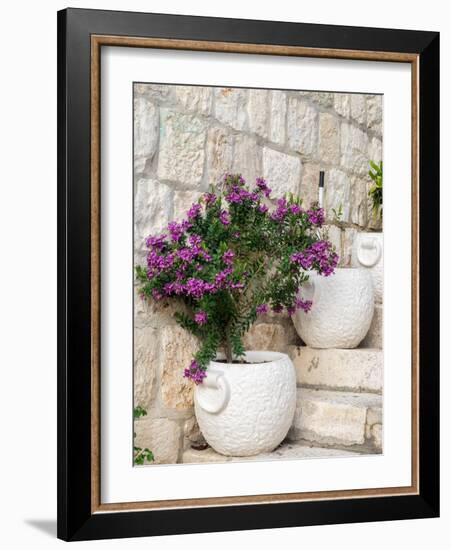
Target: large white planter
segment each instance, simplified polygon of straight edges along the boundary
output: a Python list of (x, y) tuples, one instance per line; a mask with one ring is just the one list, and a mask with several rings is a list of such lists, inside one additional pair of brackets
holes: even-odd
[(200, 430), (211, 447), (219, 453), (230, 456), (249, 456), (271, 451), (279, 445), (285, 437), (292, 423), (296, 404), (296, 379), (294, 366), (286, 354), (276, 352), (256, 351), (248, 351), (245, 359), (252, 364), (211, 362), (208, 368), (207, 375), (202, 384), (196, 386), (194, 395), (195, 411)]
[(383, 234), (375, 232), (366, 232), (364, 233), (358, 233), (355, 238), (353, 244), (351, 264), (355, 267), (363, 267), (369, 270), (371, 274), (374, 286), (375, 300), (380, 303), (383, 301)]
[(293, 316), (293, 321), (298, 334), (307, 345), (314, 348), (340, 348), (345, 349), (357, 347), (366, 335), (369, 329), (374, 311), (374, 294), (371, 276), (368, 270), (361, 268), (337, 268), (334, 274), (327, 277), (321, 276), (314, 272), (309, 273), (309, 281), (302, 286), (301, 294), (304, 299), (311, 299), (314, 303), (308, 314), (300, 310)]

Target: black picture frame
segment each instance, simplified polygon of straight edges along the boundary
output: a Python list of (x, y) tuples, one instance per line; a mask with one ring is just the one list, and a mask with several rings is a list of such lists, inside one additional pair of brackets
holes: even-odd
[[(431, 32), (322, 25), (77, 9), (58, 11), (58, 537), (65, 540), (80, 540), (236, 530), (437, 517), (439, 513), (439, 33)], [(91, 503), (92, 475), (91, 408), (91, 191), (91, 120), (90, 115), (91, 35), (106, 35), (290, 46), (350, 51), (394, 52), (416, 54), (419, 61), (418, 97), (419, 101), (418, 137), (419, 143), (419, 370), (419, 494), (412, 495), (210, 507), (92, 513)]]

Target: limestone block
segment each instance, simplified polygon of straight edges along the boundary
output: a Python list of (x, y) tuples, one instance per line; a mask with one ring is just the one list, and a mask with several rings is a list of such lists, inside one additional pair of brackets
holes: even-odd
[(247, 121), (246, 105), (247, 97), (247, 90), (236, 88), (216, 88), (214, 92), (215, 110), (215, 117), (221, 122), (239, 131), (245, 130)]
[(248, 92), (247, 113), (248, 115), (249, 131), (254, 133), (266, 139), (269, 133), (269, 118), (268, 114), (269, 94), (268, 90), (250, 89)]
[(188, 186), (197, 187), (201, 184), (204, 164), (204, 147), (206, 139), (206, 123), (194, 115), (182, 114), (172, 110), (162, 108), (160, 112), (160, 140), (158, 164), (158, 175), (159, 179), (176, 181)]
[(174, 192), (173, 220), (179, 221), (183, 219), (187, 219), (187, 213), (189, 209), (193, 203), (197, 203), (199, 199), (202, 195), (202, 193), (198, 191), (180, 191), (178, 190)]
[(341, 164), (345, 170), (347, 170), (363, 176), (367, 174), (369, 169), (368, 148), (368, 138), (367, 134), (357, 127), (351, 124), (344, 122), (341, 126), (340, 149), (341, 147)]
[(320, 165), (316, 163), (306, 162), (303, 165), (303, 170), (301, 182), (301, 189), (300, 193), (303, 200), (303, 204), (305, 208), (310, 207), (313, 203), (318, 201), (318, 195), (319, 173), (321, 169)]
[(341, 257), (341, 235), (342, 231), (338, 226), (334, 225), (328, 225), (324, 226), (327, 234), (327, 238), (332, 244), (335, 248), (337, 254)]
[(366, 337), (362, 342), (361, 345), (362, 348), (374, 348), (383, 349), (383, 306), (380, 304), (375, 304), (373, 319)]
[(337, 117), (329, 113), (320, 113), (319, 118), (319, 155), (322, 161), (332, 164), (338, 164), (340, 159), (340, 124)]
[(264, 146), (263, 153), (263, 175), (272, 191), (273, 197), (281, 197), (288, 193), (293, 193), (297, 195), (300, 191), (301, 173), (302, 164), (300, 158), (277, 151)]
[(145, 327), (139, 328), (135, 326), (134, 329), (134, 406), (141, 406), (147, 411), (150, 407), (151, 403), (152, 391), (157, 370), (159, 349), (157, 331), (151, 327)]
[(262, 176), (261, 150), (257, 143), (256, 139), (243, 134), (238, 134), (235, 138), (232, 166), (232, 172), (242, 174), (246, 181), (251, 185), (255, 182), (256, 178)]
[(144, 172), (147, 163), (152, 161), (158, 147), (159, 125), (159, 117), (158, 108), (145, 97), (141, 96), (134, 96), (134, 168), (135, 178)]
[(307, 459), (341, 457), (356, 457), (360, 454), (351, 451), (310, 446), (304, 443), (285, 441), (273, 451), (269, 453), (263, 453), (249, 457), (233, 457), (222, 455), (216, 452), (211, 447), (204, 450), (197, 450), (189, 448), (184, 451), (182, 461), (184, 463), (209, 463), (259, 461), (284, 460), (292, 460)]
[(368, 194), (367, 190), (368, 188), (367, 181), (369, 177), (362, 178), (360, 177), (353, 177), (351, 180), (351, 195), (350, 199), (351, 203), (350, 210), (350, 221), (364, 228), (367, 224), (368, 218)]
[(134, 295), (134, 328), (142, 328), (150, 325), (151, 315), (151, 310), (149, 306), (149, 300), (141, 296), (139, 292), (139, 283), (135, 282)]
[(253, 325), (244, 337), (244, 345), (246, 350), (253, 350), (284, 351), (292, 338), (294, 337), (293, 332), (287, 332), (282, 325), (274, 323), (259, 323)]
[(197, 86), (176, 86), (175, 93), (176, 91), (176, 99), (185, 111), (197, 111), (204, 115), (210, 114), (212, 105), (213, 92), (211, 87)]
[(337, 113), (343, 117), (348, 118), (350, 117), (350, 94), (342, 93), (334, 93), (334, 109)]
[(134, 427), (135, 437), (134, 442), (136, 446), (150, 449), (153, 453), (155, 461), (151, 464), (173, 464), (177, 462), (180, 444), (181, 434), (180, 426), (176, 423), (170, 420), (163, 418), (152, 418), (144, 416), (134, 422)]
[(318, 115), (316, 109), (307, 102), (302, 99), (294, 97), (290, 97), (288, 103), (287, 120), (288, 140), (290, 148), (307, 156), (316, 156), (318, 141)]
[(207, 158), (207, 177), (209, 185), (218, 183), (227, 172), (231, 171), (233, 155), (233, 139), (227, 130), (221, 127), (212, 127), (208, 129), (207, 142), (207, 148), (206, 152)]
[(290, 346), (288, 352), (295, 366), (298, 385), (314, 387), (326, 389), (343, 390), (354, 392), (381, 392), (383, 387), (383, 355), (381, 350), (371, 349), (315, 349), (305, 346), (298, 347)]
[(325, 180), (325, 203), (324, 203), (327, 219), (333, 219), (334, 215), (332, 209), (338, 210), (342, 206), (342, 214), (341, 221), (345, 222), (349, 221), (350, 211), (351, 182), (349, 176), (344, 172), (335, 168), (326, 173)]
[(383, 420), (382, 408), (378, 407), (372, 407), (367, 410), (367, 415), (366, 424), (371, 427), (372, 426), (376, 424), (382, 424)]
[(170, 219), (172, 198), (172, 192), (170, 187), (153, 179), (140, 179), (136, 184), (135, 190), (134, 213), (134, 231), (135, 265), (145, 263), (147, 249), (145, 243), (146, 238), (150, 235), (159, 234), (165, 230)]
[(367, 126), (376, 132), (381, 133), (381, 128), (383, 115), (382, 114), (382, 95), (371, 95), (366, 97), (367, 119)]
[(183, 411), (189, 409), (193, 406), (193, 383), (187, 379), (183, 377), (183, 370), (188, 367), (193, 359), (193, 355), (198, 349), (199, 345), (197, 339), (185, 330), (176, 325), (164, 327), (161, 332), (160, 341), (160, 359), (162, 367), (161, 386), (161, 393), (162, 401), (166, 407), (179, 411)]
[(362, 125), (366, 123), (366, 95), (358, 93), (350, 94), (350, 106), (351, 116), (357, 123)]
[(213, 463), (231, 462), (231, 457), (219, 454), (210, 447), (206, 449), (202, 450), (196, 450), (190, 447), (188, 447), (183, 453), (182, 459), (182, 463), (188, 464)]
[(293, 424), (288, 436), (295, 440), (302, 439), (320, 444), (335, 445), (362, 445), (365, 441), (365, 430), (367, 409), (381, 407), (381, 399), (380, 395), (370, 394), (338, 392), (300, 388), (297, 391), (297, 406)]
[(187, 313), (188, 309), (184, 303), (180, 300), (162, 300), (156, 301), (151, 298), (142, 299), (139, 295), (139, 286), (137, 283), (135, 290), (134, 323), (138, 328), (148, 326), (156, 329), (160, 329), (167, 326), (176, 326), (177, 323), (174, 317), (175, 311)]
[(382, 425), (380, 424), (375, 424), (374, 426), (373, 424), (371, 431), (371, 435), (373, 442), (374, 446), (378, 449), (382, 449), (383, 443), (383, 432)]
[(201, 432), (195, 416), (193, 416), (184, 422), (184, 435), (190, 446), (192, 442), (197, 445), (201, 444), (205, 444), (205, 440)]
[(170, 101), (174, 98), (176, 86), (170, 86), (166, 85), (143, 83), (134, 83), (134, 93), (137, 97), (139, 95), (147, 97), (149, 99), (158, 103), (168, 101)]
[(358, 233), (355, 228), (346, 228), (343, 233), (342, 238), (342, 257), (340, 262), (340, 266), (347, 267), (351, 265), (352, 257), (352, 253), (354, 241), (355, 238)]
[(275, 90), (270, 92), (270, 125), (269, 140), (280, 145), (284, 144), (286, 139), (286, 122), (287, 104), (285, 92)]
[(334, 102), (334, 93), (328, 92), (314, 92), (311, 96), (314, 102), (323, 107), (328, 108), (333, 106)]
[(377, 163), (383, 160), (382, 142), (381, 139), (377, 138), (378, 137), (373, 137), (369, 143), (368, 154), (368, 158), (373, 161)]

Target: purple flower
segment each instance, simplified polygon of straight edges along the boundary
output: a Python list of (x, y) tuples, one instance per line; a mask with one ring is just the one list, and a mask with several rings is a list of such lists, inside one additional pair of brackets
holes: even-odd
[(152, 296), (156, 301), (160, 300), (165, 296), (157, 289), (153, 289), (152, 292)]
[(197, 312), (194, 317), (196, 323), (200, 325), (205, 325), (208, 319), (208, 316), (206, 312), (201, 310), (202, 311)]
[(229, 286), (231, 290), (236, 289), (240, 289), (244, 288), (244, 283), (240, 282), (231, 282)]
[(174, 282), (170, 283), (166, 283), (163, 289), (167, 297), (168, 296), (177, 296), (183, 294), (185, 290), (185, 286), (182, 283), (178, 282)]
[(305, 301), (300, 298), (296, 298), (295, 303), (296, 310), (297, 309), (302, 309), (305, 313), (309, 312), (312, 306), (312, 301), (310, 300), (305, 300)]
[(308, 247), (303, 251), (292, 254), (290, 258), (291, 262), (300, 265), (303, 269), (308, 270), (313, 268), (317, 270), (320, 275), (327, 276), (331, 275), (338, 264), (339, 258), (337, 254), (333, 252), (331, 243), (327, 241), (322, 240), (314, 243)]
[(240, 204), (245, 200), (249, 200), (254, 202), (258, 200), (259, 197), (257, 193), (252, 193), (248, 191), (243, 188), (236, 185), (232, 185), (231, 190), (225, 197), (226, 201), (230, 203)]
[(173, 266), (174, 259), (174, 254), (163, 255), (159, 255), (155, 250), (151, 250), (147, 256), (147, 264), (151, 273), (154, 275), (159, 273)]
[(204, 368), (202, 368), (196, 360), (193, 360), (189, 367), (184, 370), (184, 377), (189, 379), (198, 384), (202, 383), (204, 379), (207, 375)]
[(259, 212), (264, 213), (268, 212), (268, 207), (266, 205), (262, 204), (258, 207)]
[(264, 314), (268, 312), (268, 305), (264, 303), (257, 306), (256, 309), (257, 314)]
[(200, 204), (196, 203), (193, 203), (187, 214), (188, 219), (193, 219), (199, 216), (200, 212), (201, 212), (201, 208)]
[(227, 268), (217, 273), (215, 277), (215, 282), (216, 286), (220, 288), (225, 286), (226, 280), (227, 282), (227, 277), (231, 274), (232, 270), (230, 267)]
[(185, 290), (187, 296), (191, 296), (197, 299), (201, 299), (205, 294), (213, 293), (216, 289), (214, 284), (206, 282), (200, 279), (194, 278), (190, 278), (184, 286)]
[(159, 250), (160, 250), (164, 247), (167, 237), (166, 233), (162, 235), (153, 237), (154, 236), (149, 236), (146, 240), (146, 246), (149, 248), (153, 248)]
[(288, 306), (287, 308), (287, 312), (290, 316), (294, 314), (296, 310), (295, 306)]
[(317, 209), (310, 209), (307, 211), (307, 215), (310, 223), (313, 223), (311, 224), (321, 227), (325, 220), (324, 210), (323, 208), (319, 208)]
[(235, 254), (232, 250), (228, 250), (223, 254), (222, 259), (223, 261), (226, 265), (230, 266), (233, 264), (233, 260), (235, 256)]
[(287, 202), (285, 198), (282, 198), (277, 200), (277, 209), (271, 214), (271, 218), (274, 220), (279, 221), (283, 220), (287, 213), (288, 213)]
[(267, 186), (266, 181), (264, 178), (257, 178), (256, 183), (257, 186), (262, 193), (267, 197), (271, 196), (270, 195), (272, 190)]
[(194, 247), (197, 247), (201, 245), (202, 241), (201, 237), (195, 234), (193, 234), (189, 236), (189, 244)]
[(205, 193), (204, 196), (204, 200), (206, 204), (207, 205), (211, 205), (215, 203), (217, 199), (216, 195), (213, 193)]
[(300, 206), (295, 204), (291, 204), (293, 205), (290, 205), (290, 210), (292, 214), (297, 214), (301, 213), (302, 210)]
[(180, 224), (174, 221), (168, 224), (168, 228), (171, 238), (173, 242), (178, 242), (182, 236), (184, 232), (184, 229), (183, 224)]
[(224, 226), (230, 225), (230, 219), (229, 214), (226, 210), (222, 210), (220, 214), (219, 218), (221, 222)]

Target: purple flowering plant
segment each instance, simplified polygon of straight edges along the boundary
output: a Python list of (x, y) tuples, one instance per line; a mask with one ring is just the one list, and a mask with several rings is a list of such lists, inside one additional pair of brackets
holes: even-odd
[(308, 271), (313, 270), (324, 276), (332, 275), (338, 262), (338, 255), (321, 228), (324, 222), (324, 211), (315, 204), (304, 210), (301, 199), (292, 195), (276, 199), (271, 196), (271, 190), (263, 178), (258, 178), (251, 188), (240, 175), (227, 174), (221, 183), (202, 196), (198, 203), (192, 204), (184, 220), (169, 222), (166, 233), (147, 237), (147, 265), (135, 268), (142, 296), (154, 300), (179, 300), (189, 307), (175, 314), (178, 323), (199, 338), (200, 346), (191, 363), (184, 371), (184, 376), (199, 384), (206, 376), (208, 363), (216, 357), (218, 350), (223, 349), (227, 362), (244, 357), (243, 336), (259, 316), (271, 310), (277, 313), (287, 311), (291, 316), (298, 308), (308, 312), (313, 302), (303, 299), (299, 291), (308, 278)]

